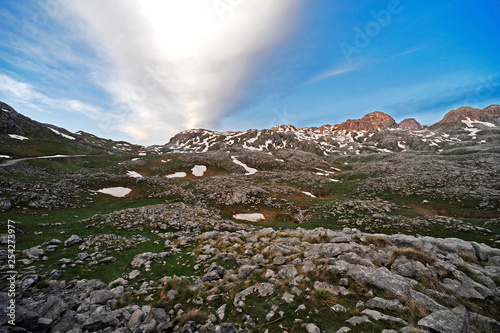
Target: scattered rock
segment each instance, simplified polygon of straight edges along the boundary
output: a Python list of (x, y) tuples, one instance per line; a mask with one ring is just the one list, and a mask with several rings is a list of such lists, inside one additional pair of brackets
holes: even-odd
[(241, 281), (245, 280), (250, 274), (258, 268), (257, 266), (249, 265), (244, 265), (240, 267), (238, 271), (238, 279)]
[(221, 320), (223, 320), (224, 316), (225, 316), (226, 304), (223, 305), (217, 309), (216, 313), (218, 318)]
[(62, 271), (60, 270), (52, 270), (49, 277), (49, 280), (56, 280), (60, 279), (62, 275)]
[(378, 297), (374, 297), (366, 302), (366, 307), (373, 309), (378, 309), (391, 311), (398, 312), (402, 312), (406, 310), (406, 308), (396, 299), (392, 300), (388, 300)]
[(77, 235), (72, 235), (71, 237), (67, 239), (64, 243), (65, 246), (71, 246), (73, 245), (82, 243), (84, 241)]
[(114, 297), (113, 293), (108, 290), (97, 290), (90, 293), (90, 303), (93, 304), (99, 304), (104, 305), (109, 300), (113, 299)]
[(32, 260), (36, 260), (40, 258), (40, 257), (44, 255), (44, 251), (40, 245), (39, 245), (23, 251), (23, 254), (27, 256), (28, 258)]
[(363, 316), (362, 317), (358, 316), (355, 316), (347, 320), (346, 321), (346, 322), (354, 326), (361, 325), (359, 324), (371, 322), (367, 317)]
[(306, 325), (306, 329), (308, 333), (321, 333), (321, 330), (315, 325), (311, 323), (310, 323)]
[(468, 313), (464, 306), (460, 306), (462, 307), (457, 307), (452, 310), (442, 310), (436, 311), (418, 321), (419, 326), (430, 330), (442, 333), (448, 333), (465, 332), (469, 330), (469, 322)]
[(283, 296), (282, 297), (283, 300), (287, 303), (291, 303), (295, 300), (294, 299), (295, 296), (289, 293), (285, 292)]
[(337, 304), (333, 306), (332, 309), (334, 312), (338, 312), (343, 313), (347, 312), (347, 309), (343, 306), (339, 304)]

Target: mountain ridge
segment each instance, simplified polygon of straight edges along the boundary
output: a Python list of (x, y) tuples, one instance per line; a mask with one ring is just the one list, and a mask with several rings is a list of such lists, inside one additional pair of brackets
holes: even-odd
[[(338, 154), (345, 155), (367, 153), (384, 153), (408, 151), (429, 151), (442, 152), (446, 150), (474, 146), (478, 144), (493, 144), (498, 142), (498, 129), (500, 125), (500, 105), (493, 104), (483, 109), (464, 107), (449, 111), (440, 121), (428, 127), (420, 124), (413, 118), (406, 118), (398, 124), (390, 115), (380, 111), (371, 112), (359, 119), (348, 119), (340, 124), (298, 128), (290, 124), (273, 126), (269, 129), (219, 132), (205, 129), (190, 129), (179, 132), (163, 145), (151, 146), (147, 148), (122, 141), (116, 141), (100, 138), (93, 134), (80, 131), (73, 133), (63, 128), (54, 125), (40, 123), (19, 113), (6, 103), (0, 102), (0, 141), (2, 148), (0, 155), (16, 157), (38, 156), (53, 153), (114, 153), (135, 153), (146, 150), (150, 152), (205, 152), (211, 150), (240, 148), (249, 150), (268, 151), (279, 149), (297, 149), (322, 155)], [(61, 152), (57, 147), (64, 147)], [(42, 145), (54, 147), (49, 149)], [(491, 120), (490, 124), (484, 120)]]
[(3, 158), (22, 157), (32, 157), (57, 154), (93, 154), (115, 152), (135, 152), (143, 149), (144, 147), (126, 142), (122, 141), (116, 141), (100, 138), (92, 134), (81, 131), (74, 133), (55, 125), (42, 123), (25, 116), (6, 103), (0, 101), (0, 154)]
[[(448, 112), (441, 121), (429, 127), (423, 126), (413, 118), (408, 118), (398, 123), (388, 114), (378, 111), (369, 113), (360, 119), (349, 119), (337, 125), (324, 125), (320, 127), (308, 127), (298, 128), (290, 124), (271, 127), (270, 129), (220, 132), (203, 129), (185, 130), (172, 137), (168, 143), (162, 148), (166, 151), (186, 151), (199, 152), (236, 147), (252, 150), (299, 149), (324, 155), (333, 154), (359, 154), (363, 152), (394, 152), (414, 150), (421, 151), (434, 151), (439, 152), (449, 148), (464, 146), (464, 141), (474, 146), (477, 137), (470, 134), (491, 130), (498, 127), (495, 122), (500, 115), (500, 105), (493, 104), (484, 109), (465, 107)], [(481, 120), (494, 119), (493, 123), (481, 124)], [(485, 144), (490, 139), (483, 139)]]

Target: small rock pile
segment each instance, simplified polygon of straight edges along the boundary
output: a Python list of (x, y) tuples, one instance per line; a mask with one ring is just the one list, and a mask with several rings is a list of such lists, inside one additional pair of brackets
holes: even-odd
[(88, 228), (112, 227), (118, 229), (124, 229), (142, 231), (146, 230), (159, 231), (167, 231), (171, 230), (180, 231), (186, 231), (194, 233), (200, 233), (207, 230), (230, 230), (245, 229), (246, 227), (229, 220), (222, 220), (216, 211), (208, 208), (202, 204), (189, 206), (183, 203), (172, 203), (128, 209), (106, 215), (96, 215), (82, 222), (88, 223)]

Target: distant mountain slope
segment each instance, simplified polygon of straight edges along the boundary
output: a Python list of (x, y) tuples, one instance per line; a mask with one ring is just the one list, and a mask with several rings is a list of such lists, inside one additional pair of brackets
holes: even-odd
[(82, 132), (73, 133), (63, 128), (48, 124), (43, 124), (33, 120), (19, 113), (6, 103), (0, 102), (0, 154), (1, 158), (9, 158), (38, 156), (58, 154), (93, 154), (113, 152), (128, 152), (133, 153), (142, 149), (143, 147), (124, 142), (117, 142), (96, 137), (94, 135)]
[(431, 129), (436, 129), (466, 121), (480, 121), (491, 118), (495, 118), (500, 117), (500, 105), (495, 104), (487, 107), (483, 109), (478, 109), (470, 107), (462, 107), (451, 111), (446, 114), (441, 121), (431, 126)]
[[(338, 125), (324, 125), (320, 127), (297, 128), (291, 125), (281, 125), (261, 130), (252, 129), (240, 132), (218, 132), (202, 129), (187, 130), (176, 134), (165, 146), (156, 146), (149, 150), (157, 152), (204, 152), (235, 147), (257, 151), (270, 151), (280, 149), (295, 149), (322, 155), (345, 155), (369, 153), (383, 153), (417, 151), (428, 151), (441, 152), (455, 150), (500, 150), (500, 105), (492, 105), (482, 110), (469, 107), (464, 107), (448, 112), (442, 120), (430, 127), (422, 126), (414, 118), (406, 119), (397, 124), (391, 116), (379, 111), (370, 113), (359, 119), (350, 119)], [(142, 146), (100, 138), (92, 134), (81, 131), (74, 133), (53, 125), (40, 123), (22, 115), (5, 103), (0, 102), (0, 159), (61, 154), (137, 153), (146, 149)]]
[(455, 149), (469, 149), (466, 147), (475, 147), (475, 149), (497, 149), (500, 137), (500, 105), (492, 105), (482, 110), (466, 107), (451, 111), (439, 122), (429, 128), (422, 126), (413, 118), (403, 120), (400, 124), (396, 123), (392, 117), (382, 112), (375, 112), (367, 114), (363, 118), (354, 120), (350, 119), (338, 125), (327, 125), (316, 127), (297, 128), (291, 125), (283, 125), (261, 130), (254, 129), (240, 132), (218, 132), (202, 129), (194, 129), (181, 132), (174, 136), (164, 147), (164, 151), (184, 151), (203, 152), (234, 147), (239, 147), (250, 150), (266, 151), (280, 149), (297, 149), (325, 155), (334, 154), (358, 154), (369, 152), (434, 151), (439, 152)]

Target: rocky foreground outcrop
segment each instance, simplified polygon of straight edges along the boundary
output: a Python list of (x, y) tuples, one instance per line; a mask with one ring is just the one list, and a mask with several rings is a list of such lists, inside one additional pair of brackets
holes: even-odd
[[(454, 238), (444, 239), (403, 235), (366, 234), (354, 229), (335, 231), (319, 228), (313, 230), (297, 229), (272, 230), (247, 226), (244, 231), (229, 224), (225, 229), (204, 231), (202, 226), (210, 226), (210, 219), (200, 219), (192, 224), (170, 224), (178, 230), (159, 235), (165, 239), (164, 246), (158, 245), (157, 252), (147, 252), (136, 255), (124, 275), (108, 285), (97, 280), (52, 281), (43, 289), (22, 288), (24, 281), (19, 282), (20, 297), (17, 321), (18, 331), (53, 332), (248, 332), (282, 320), (284, 331), (322, 332), (328, 324), (328, 331), (347, 332), (360, 324), (367, 329), (375, 325), (390, 328), (387, 332), (410, 332), (417, 327), (429, 332), (493, 332), (500, 331), (496, 307), (500, 299), (500, 250), (486, 245)], [(158, 281), (144, 281), (139, 285), (133, 283), (141, 268), (161, 270), (163, 258), (187, 248), (200, 273), (189, 277), (165, 276)], [(119, 215), (115, 213), (90, 227), (112, 225)], [(333, 321), (329, 323), (315, 321), (320, 311), (328, 311)], [(72, 236), (65, 243), (75, 242), (83, 249), (90, 240)], [(261, 304), (265, 319), (256, 314), (253, 304)], [(143, 217), (148, 219), (150, 228), (155, 215), (143, 210)], [(7, 293), (0, 293), (2, 309), (8, 300)], [(158, 211), (156, 217), (166, 215), (168, 211)], [(123, 217), (133, 211), (122, 212)]]

